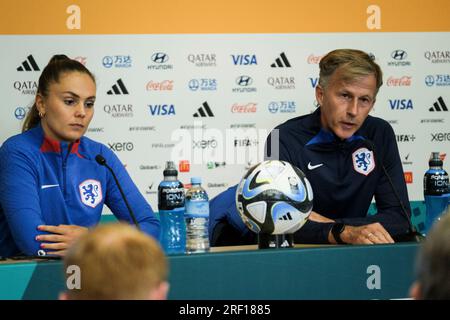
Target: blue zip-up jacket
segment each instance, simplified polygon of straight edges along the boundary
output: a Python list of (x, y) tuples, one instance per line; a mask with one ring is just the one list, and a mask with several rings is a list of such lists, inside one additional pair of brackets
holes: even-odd
[(0, 149), (0, 256), (29, 255), (38, 255), (40, 242), (35, 240), (35, 236), (46, 233), (36, 229), (40, 225), (55, 225), (64, 224), (91, 227), (99, 223), (104, 203), (108, 206), (118, 219), (133, 223), (119, 190), (109, 170), (96, 162), (95, 156), (101, 154), (115, 173), (142, 230), (156, 239), (159, 239), (160, 227), (158, 218), (154, 214), (150, 206), (139, 191), (116, 155), (106, 146), (85, 137), (71, 144), (55, 141), (45, 137), (41, 125), (6, 140)]
[[(408, 234), (409, 224), (381, 166), (383, 163), (410, 217), (409, 202), (405, 180), (394, 132), (387, 122), (379, 118), (369, 116), (358, 131), (349, 139), (342, 141), (333, 134), (322, 129), (320, 119), (320, 107), (314, 113), (291, 119), (275, 128), (266, 141), (266, 153), (270, 158), (287, 161), (302, 170), (312, 185), (314, 197), (312, 210), (324, 216), (348, 225), (357, 226), (378, 222), (394, 237)], [(213, 245), (242, 244), (255, 243), (257, 236), (248, 230), (238, 215), (234, 198), (236, 185), (211, 200), (210, 239)], [(318, 223), (308, 220), (305, 225), (293, 235), (296, 243), (328, 243), (328, 235), (333, 223)], [(378, 214), (367, 217), (367, 211), (374, 196)], [(275, 153), (275, 141), (271, 142), (271, 136), (275, 137), (279, 134), (278, 157)], [(224, 235), (221, 239), (221, 231)]]

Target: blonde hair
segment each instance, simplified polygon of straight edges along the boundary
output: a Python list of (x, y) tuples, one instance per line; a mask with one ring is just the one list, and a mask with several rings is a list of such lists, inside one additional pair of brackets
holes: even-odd
[(421, 299), (441, 300), (442, 299), (446, 300), (450, 299), (450, 275), (449, 271), (450, 261), (450, 207), (441, 217), (440, 221), (436, 221), (430, 232), (427, 236), (425, 241), (419, 251), (416, 268), (418, 279), (420, 285)]
[(168, 267), (166, 258), (158, 243), (151, 237), (126, 224), (120, 223), (100, 225), (78, 239), (69, 250), (64, 260), (65, 270), (72, 265), (79, 266), (81, 275), (81, 288), (68, 290), (67, 295), (70, 299), (147, 299), (151, 291), (155, 289), (163, 282), (167, 280)]
[(349, 49), (337, 49), (326, 54), (320, 61), (319, 66), (320, 70), (319, 79), (319, 85), (324, 89), (327, 87), (329, 79), (337, 69), (342, 69), (343, 73), (344, 81), (354, 81), (356, 78), (373, 74), (376, 79), (376, 95), (382, 84), (382, 73), (381, 69), (377, 63), (375, 63), (371, 56), (361, 50)]

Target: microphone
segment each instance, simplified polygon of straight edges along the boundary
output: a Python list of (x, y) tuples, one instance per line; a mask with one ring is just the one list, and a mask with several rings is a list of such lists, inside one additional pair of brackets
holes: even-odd
[(127, 200), (119, 182), (115, 174), (112, 169), (106, 162), (106, 160), (102, 155), (98, 154), (95, 158), (96, 161), (99, 165), (104, 166), (110, 171), (118, 187), (122, 197), (125, 203), (131, 217), (138, 230), (140, 230), (140, 229), (139, 225), (131, 208)]
[[(378, 157), (375, 157), (375, 163), (379, 162), (378, 163), (381, 167), (394, 193), (394, 194), (400, 205), (402, 214), (408, 223), (408, 234), (393, 237), (396, 242), (411, 242), (409, 241), (419, 242), (425, 237), (417, 231), (412, 223), (411, 218), (406, 209), (394, 185), (390, 176), (381, 159), (377, 160)], [(374, 143), (371, 140), (365, 139), (365, 143), (368, 148), (375, 154), (376, 152)]]

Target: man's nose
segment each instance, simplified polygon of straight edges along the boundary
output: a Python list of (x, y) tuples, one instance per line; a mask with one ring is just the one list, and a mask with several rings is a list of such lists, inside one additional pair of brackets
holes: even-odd
[(347, 113), (353, 117), (355, 117), (357, 115), (358, 111), (358, 100), (356, 99), (352, 99), (349, 103), (347, 107)]

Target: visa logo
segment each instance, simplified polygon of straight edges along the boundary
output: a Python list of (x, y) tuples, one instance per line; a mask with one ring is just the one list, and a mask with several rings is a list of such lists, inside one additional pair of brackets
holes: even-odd
[(149, 107), (150, 112), (152, 116), (159, 115), (163, 116), (166, 115), (175, 115), (175, 109), (173, 104), (169, 105), (165, 104), (161, 105), (148, 105)]
[(236, 65), (256, 65), (257, 63), (256, 55), (232, 55), (233, 64)]
[(308, 78), (310, 81), (312, 88), (315, 88), (317, 86), (319, 78), (317, 77), (315, 78)]
[(392, 110), (397, 109), (395, 110), (413, 109), (413, 104), (411, 99), (395, 99), (393, 100), (389, 99), (389, 103)]

